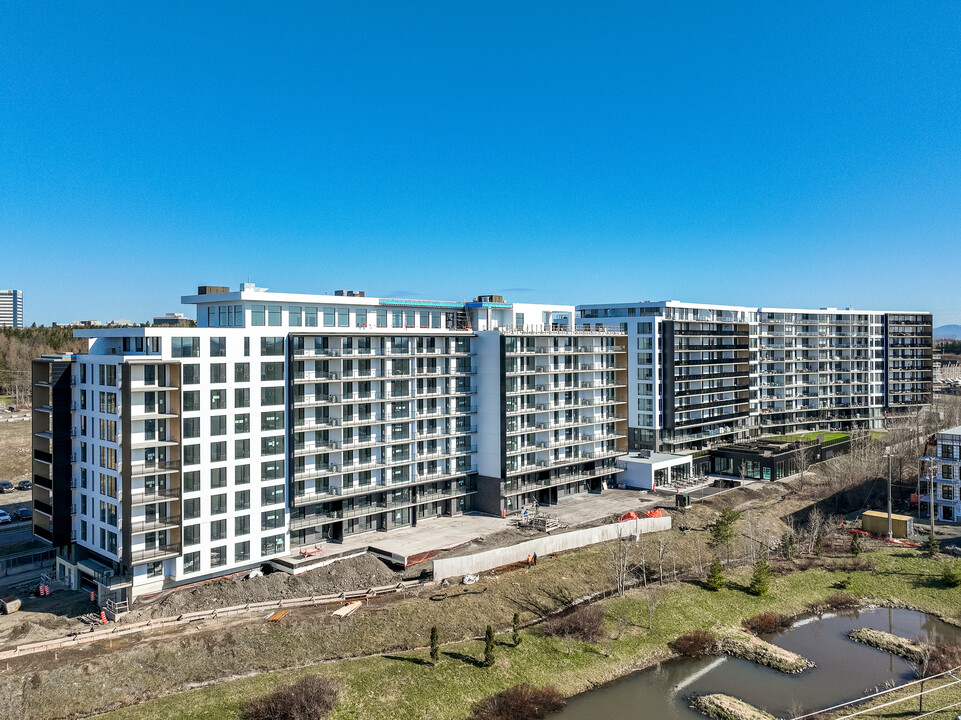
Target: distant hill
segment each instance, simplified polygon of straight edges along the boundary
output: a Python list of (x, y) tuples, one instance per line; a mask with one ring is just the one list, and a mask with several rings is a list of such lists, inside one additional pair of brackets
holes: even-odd
[(961, 339), (961, 325), (955, 324), (950, 324), (937, 327), (933, 331), (933, 335), (935, 339)]

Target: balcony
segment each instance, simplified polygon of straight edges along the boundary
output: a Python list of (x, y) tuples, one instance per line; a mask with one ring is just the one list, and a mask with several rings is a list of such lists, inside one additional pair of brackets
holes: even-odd
[(172, 460), (168, 461), (161, 461), (133, 463), (129, 467), (130, 473), (132, 477), (141, 476), (152, 474), (161, 474), (179, 472), (181, 465), (179, 460)]
[(131, 551), (131, 564), (136, 565), (178, 556), (181, 552), (181, 543), (161, 545), (154, 547)]
[(180, 498), (180, 488), (155, 488), (148, 490), (134, 491), (129, 494), (129, 500), (132, 505), (140, 505), (155, 502), (166, 501)]
[(178, 527), (180, 524), (180, 515), (174, 516), (157, 517), (150, 519), (131, 521), (129, 529), (132, 534), (138, 534), (162, 529)]

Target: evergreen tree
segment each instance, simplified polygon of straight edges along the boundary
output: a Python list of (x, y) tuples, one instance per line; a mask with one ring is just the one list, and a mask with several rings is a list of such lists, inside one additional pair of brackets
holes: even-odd
[(771, 568), (765, 560), (759, 559), (754, 566), (749, 587), (749, 591), (756, 596), (762, 596), (768, 593), (770, 586), (770, 582)]
[(514, 613), (512, 621), (512, 638), (513, 644), (516, 648), (520, 644), (521, 640), (520, 631), (520, 619), (518, 613)]
[(710, 524), (708, 528), (710, 532), (711, 538), (708, 544), (713, 549), (717, 550), (723, 548), (726, 553), (729, 562), (733, 551), (733, 545), (736, 534), (735, 527), (740, 517), (740, 513), (734, 510), (730, 507), (726, 507), (714, 523)]
[(859, 556), (863, 551), (863, 546), (861, 538), (858, 533), (852, 533), (852, 536), (850, 546), (850, 550), (851, 554), (855, 556)]
[(494, 633), (491, 626), (489, 624), (486, 629), (485, 638), (485, 647), (483, 665), (485, 667), (489, 667), (493, 666), (495, 661), (494, 652)]
[(794, 558), (797, 552), (796, 537), (793, 531), (788, 531), (782, 535), (780, 548), (783, 559), (790, 560)]
[(824, 548), (823, 541), (823, 534), (819, 532), (818, 533), (815, 538), (814, 549), (815, 556), (819, 558), (823, 555)]
[(726, 583), (723, 574), (723, 569), (720, 561), (716, 557), (711, 563), (706, 581), (707, 588), (713, 591), (717, 591), (725, 587)]
[(933, 557), (940, 552), (940, 544), (935, 534), (933, 524), (932, 522), (929, 532), (928, 539), (922, 544), (921, 548), (928, 556)]
[(431, 627), (430, 639), (430, 657), (433, 664), (436, 665), (439, 658), (439, 635), (437, 627), (435, 626)]

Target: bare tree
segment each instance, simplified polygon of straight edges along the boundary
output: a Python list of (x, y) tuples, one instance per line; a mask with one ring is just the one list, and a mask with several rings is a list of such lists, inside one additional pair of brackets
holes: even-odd
[(623, 596), (626, 589), (627, 579), (629, 574), (630, 562), (629, 543), (625, 542), (623, 536), (623, 525), (618, 526), (616, 545), (611, 550), (611, 563), (614, 574), (617, 592), (619, 596)]

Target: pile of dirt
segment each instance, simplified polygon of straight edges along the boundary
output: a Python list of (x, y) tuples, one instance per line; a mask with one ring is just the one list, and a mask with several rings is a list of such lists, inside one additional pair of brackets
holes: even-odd
[(722, 694), (713, 694), (696, 697), (691, 706), (706, 716), (720, 720), (776, 720), (773, 716), (754, 707), (736, 698)]
[(182, 589), (173, 589), (135, 604), (131, 612), (123, 617), (123, 622), (139, 622), (151, 618), (173, 616), (186, 613), (286, 598), (295, 598), (329, 594), (393, 584), (401, 580), (401, 575), (393, 571), (374, 556), (367, 554), (343, 560), (295, 576), (280, 572), (249, 579), (243, 574), (218, 579)]

